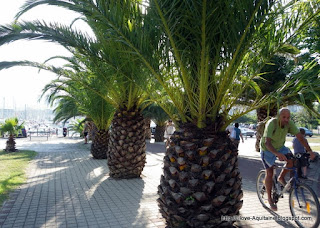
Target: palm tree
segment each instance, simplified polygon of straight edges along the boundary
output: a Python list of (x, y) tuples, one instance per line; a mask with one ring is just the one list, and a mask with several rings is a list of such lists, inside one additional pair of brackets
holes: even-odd
[[(54, 103), (58, 101), (58, 107), (54, 110), (56, 114), (55, 118), (60, 120), (63, 116), (66, 121), (72, 117), (79, 116), (85, 116), (87, 117), (78, 124), (82, 126), (84, 121), (92, 121), (92, 129), (95, 131), (92, 139), (91, 152), (92, 156), (97, 159), (106, 159), (107, 157), (109, 134), (109, 129), (114, 111), (113, 107), (103, 98), (93, 90), (93, 88), (101, 93), (105, 92), (103, 86), (95, 81), (91, 77), (87, 77), (87, 82), (90, 86), (91, 89), (83, 87), (78, 81), (73, 79), (75, 77), (80, 74), (84, 74), (87, 72), (74, 72), (66, 70), (65, 68), (61, 69), (56, 68), (53, 72), (60, 74), (60, 79), (54, 80), (45, 87), (43, 91), (43, 97), (49, 90), (50, 92), (47, 98), (48, 102), (53, 105)], [(62, 74), (68, 78), (62, 78)], [(74, 65), (72, 69), (75, 69)]]
[(169, 115), (159, 106), (154, 103), (150, 105), (149, 105), (143, 112), (145, 118), (149, 118), (153, 120), (154, 121), (156, 125), (154, 137), (155, 137), (155, 142), (163, 142), (164, 140), (164, 134), (165, 130), (166, 122), (169, 118)]
[[(119, 28), (118, 32), (128, 35), (130, 40), (135, 40), (136, 44), (144, 46), (143, 35), (135, 32), (143, 27), (143, 15), (140, 8), (133, 2), (128, 1), (114, 2), (102, 1), (102, 2), (78, 0), (70, 1), (47, 1), (27, 2), (19, 14), (20, 15), (33, 8), (42, 4), (57, 5), (77, 12), (81, 14), (83, 19), (91, 28), (94, 34), (94, 38), (70, 28), (56, 24), (48, 24), (38, 21), (17, 23), (8, 27), (2, 27), (0, 44), (21, 39), (29, 38), (49, 40), (60, 43), (76, 56), (83, 66), (107, 88), (108, 94), (102, 94), (98, 91), (95, 91), (117, 110), (112, 121), (110, 134), (108, 163), (111, 176), (117, 178), (130, 178), (139, 177), (143, 169), (145, 162), (145, 152), (146, 148), (144, 132), (145, 126), (141, 112), (144, 108), (143, 103), (146, 97), (145, 92), (137, 84), (138, 82), (148, 84), (146, 78), (148, 74), (142, 67), (142, 62), (128, 46), (125, 40), (118, 42), (118, 39), (114, 39), (117, 35), (110, 30), (110, 26), (114, 28)], [(15, 64), (5, 63), (0, 66), (2, 68), (15, 65), (22, 65), (25, 63)], [(152, 56), (152, 51), (144, 50), (148, 55)], [(86, 75), (78, 76), (78, 80), (82, 80)], [(111, 21), (105, 21), (108, 16)], [(134, 20), (128, 20), (128, 18), (134, 18)]]
[(70, 124), (69, 123), (68, 130), (74, 132), (73, 134), (77, 134), (76, 133), (80, 134), (80, 138), (82, 135), (83, 129), (83, 125), (84, 119), (77, 119), (73, 120)]
[(13, 118), (10, 118), (5, 120), (5, 124), (4, 122), (0, 127), (0, 131), (2, 135), (3, 134), (8, 133), (9, 135), (8, 139), (6, 142), (6, 146), (5, 151), (12, 152), (18, 151), (17, 150), (14, 144), (16, 144), (14, 136), (18, 134), (19, 130), (22, 130), (20, 129), (24, 128), (23, 123), (19, 125), (19, 122), (17, 117)]
[[(294, 6), (299, 11), (299, 5), (292, 2), (285, 6), (279, 1), (162, 1), (152, 0), (147, 11), (159, 32), (159, 50), (162, 54), (162, 67), (158, 69), (152, 68), (154, 77), (162, 84), (166, 94), (177, 111), (176, 118), (180, 129), (171, 137), (172, 141), (164, 158), (164, 172), (158, 190), (160, 196), (158, 200), (161, 212), (170, 227), (210, 227), (231, 226), (232, 221), (221, 221), (221, 215), (234, 215), (238, 213), (242, 205), (241, 179), (237, 165), (237, 150), (224, 132), (226, 126), (240, 116), (250, 111), (276, 102), (276, 98), (283, 94), (282, 92), (290, 88), (292, 92), (287, 97), (297, 95), (297, 90), (293, 90), (295, 83), (299, 83), (299, 78), (294, 82), (287, 79), (282, 85), (266, 95), (262, 94), (261, 90), (253, 79), (260, 74), (263, 67), (279, 50), (283, 48), (290, 38), (287, 31), (301, 27), (307, 19), (294, 17)], [(247, 88), (252, 88), (256, 96), (250, 100), (250, 106), (241, 105)], [(291, 17), (296, 19), (297, 24), (292, 24)], [(152, 59), (145, 58), (152, 67)], [(301, 15), (307, 16), (301, 11)], [(164, 107), (168, 112), (169, 108)]]

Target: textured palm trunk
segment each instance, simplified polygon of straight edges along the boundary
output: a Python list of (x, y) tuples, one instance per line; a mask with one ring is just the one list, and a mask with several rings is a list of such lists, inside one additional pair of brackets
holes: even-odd
[(151, 120), (150, 118), (146, 118), (144, 119), (145, 123), (145, 128), (146, 126), (145, 133), (145, 139), (151, 139), (151, 130), (150, 123), (151, 125)]
[(89, 121), (88, 124), (89, 131), (88, 132), (88, 140), (92, 140), (93, 142), (96, 132), (98, 132), (98, 128), (96, 126), (93, 121)]
[(260, 152), (260, 143), (263, 133), (262, 126), (261, 124), (268, 116), (275, 117), (277, 116), (278, 111), (277, 107), (270, 108), (269, 112), (267, 107), (263, 107), (256, 110), (257, 116), (257, 121), (258, 121), (257, 125), (256, 134), (256, 139), (255, 148), (257, 152)]
[(219, 227), (223, 226), (230, 227), (235, 221), (222, 221), (220, 216), (232, 216), (238, 214), (243, 202), (242, 201), (243, 193), (241, 189), (241, 179), (238, 167), (237, 149), (231, 141), (225, 132), (217, 133), (212, 133), (209, 131), (215, 127), (211, 126), (206, 129), (200, 129), (196, 127), (184, 125), (171, 136), (171, 141), (164, 158), (164, 175), (161, 176), (161, 181), (158, 189), (159, 197), (158, 202), (161, 212), (167, 223), (168, 227)]
[(16, 143), (14, 139), (14, 136), (13, 135), (9, 135), (9, 137), (7, 141), (6, 142), (6, 147), (5, 151), (9, 152), (13, 152), (17, 151), (16, 146), (15, 148)]
[(108, 164), (110, 171), (110, 176), (116, 178), (135, 178), (140, 177), (141, 173), (143, 170), (146, 160), (146, 153), (145, 130), (145, 123), (142, 115), (139, 110), (135, 110), (127, 111), (123, 110), (115, 113), (114, 119), (112, 121), (111, 125), (111, 129), (109, 141), (109, 149), (107, 154), (108, 158)]
[(95, 134), (94, 133), (94, 138), (92, 139), (91, 152), (92, 156), (97, 159), (105, 159), (107, 158), (108, 146), (109, 135), (108, 130), (102, 129), (101, 130), (97, 130)]
[(164, 140), (164, 138), (165, 126), (159, 126), (157, 125), (155, 129), (155, 135), (154, 133), (155, 141), (156, 142), (163, 142)]

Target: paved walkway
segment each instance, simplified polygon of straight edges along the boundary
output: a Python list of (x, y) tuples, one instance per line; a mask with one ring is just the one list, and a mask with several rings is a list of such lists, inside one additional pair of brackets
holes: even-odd
[[(147, 162), (141, 178), (128, 180), (116, 180), (109, 178), (106, 160), (94, 160), (90, 154), (90, 144), (84, 145), (82, 140), (62, 138), (54, 139), (47, 141), (29, 141), (29, 139), (17, 139), (17, 145), (18, 149), (30, 149), (39, 152), (36, 157), (30, 164), (27, 171), (28, 177), (28, 182), (12, 193), (0, 210), (0, 227), (91, 227), (110, 227), (115, 228), (122, 227), (126, 228), (133, 227), (165, 227), (165, 223), (159, 212), (156, 201), (157, 197), (157, 188), (162, 170), (162, 159), (164, 155), (164, 145), (149, 143), (147, 149)], [(240, 211), (242, 218), (269, 216), (290, 216), (287, 199), (282, 199), (278, 206), (280, 212), (275, 214), (263, 208), (260, 204), (256, 195), (255, 186), (256, 173), (262, 168), (258, 153), (251, 151), (253, 139), (248, 139), (245, 144), (240, 144), (240, 152), (239, 165), (243, 179), (244, 201), (243, 207)], [(238, 222), (237, 226), (248, 227), (296, 227), (293, 223), (270, 220), (252, 220)], [(319, 180), (319, 163), (313, 163), (309, 174)], [(317, 192), (319, 197), (319, 182), (309, 182)], [(4, 147), (5, 140), (0, 139), (0, 148)]]

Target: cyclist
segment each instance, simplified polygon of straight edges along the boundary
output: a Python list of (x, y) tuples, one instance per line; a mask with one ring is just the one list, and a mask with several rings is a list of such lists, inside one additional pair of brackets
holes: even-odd
[[(272, 188), (273, 166), (275, 162), (277, 156), (280, 161), (286, 161), (286, 167), (289, 168), (293, 167), (293, 161), (288, 159), (284, 154), (291, 153), (290, 149), (284, 146), (287, 134), (289, 133), (296, 136), (300, 142), (306, 149), (306, 151), (310, 153), (310, 157), (312, 160), (315, 156), (308, 143), (290, 118), (290, 111), (285, 108), (281, 109), (277, 118), (270, 119), (266, 124), (262, 138), (260, 143), (261, 153), (261, 157), (266, 173), (265, 183), (270, 209), (276, 211), (278, 206), (272, 201), (271, 192)], [(285, 176), (289, 170), (283, 169), (280, 174), (278, 180), (280, 184), (285, 185)]]

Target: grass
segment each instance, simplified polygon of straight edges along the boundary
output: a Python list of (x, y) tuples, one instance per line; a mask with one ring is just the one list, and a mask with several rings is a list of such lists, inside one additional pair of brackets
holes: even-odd
[(2, 150), (0, 153), (0, 208), (3, 203), (8, 197), (9, 193), (21, 185), (26, 182), (25, 170), (30, 160), (32, 160), (37, 153), (34, 151), (23, 150), (16, 152), (6, 152)]

